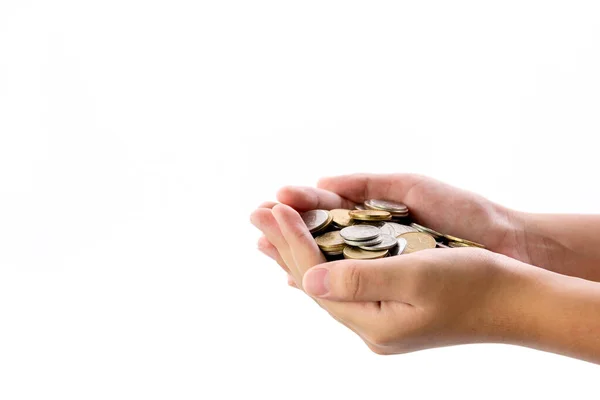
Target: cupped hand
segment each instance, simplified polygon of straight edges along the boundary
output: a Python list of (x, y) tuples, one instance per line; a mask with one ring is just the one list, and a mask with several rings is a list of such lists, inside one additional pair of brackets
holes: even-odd
[(487, 249), (500, 253), (527, 263), (531, 262), (529, 253), (518, 239), (522, 228), (514, 212), (479, 195), (452, 186), (428, 177), (414, 174), (388, 174), (384, 175), (366, 174), (356, 174), (344, 176), (324, 178), (319, 181), (316, 188), (291, 186), (285, 187), (280, 190), (277, 197), (280, 202), (298, 210), (346, 208), (351, 209), (369, 199), (389, 200), (403, 203), (408, 206), (412, 219), (421, 224), (442, 233), (474, 241), (485, 245)]
[[(392, 354), (448, 345), (488, 341), (510, 341), (510, 325), (502, 322), (509, 320), (506, 307), (518, 297), (518, 280), (513, 279), (517, 271), (528, 267), (521, 263), (485, 250), (473, 248), (449, 249), (433, 249), (406, 255), (366, 261), (344, 260), (327, 263), (298, 213), (287, 205), (279, 204), (272, 207), (259, 208), (251, 215), (252, 222), (265, 233), (266, 241), (274, 246), (281, 260), (282, 267), (288, 270), (299, 288), (304, 290), (335, 318), (357, 333), (375, 353)], [(334, 199), (329, 192), (319, 202)], [(326, 203), (318, 208), (328, 208)], [(316, 208), (307, 204), (308, 208)]]

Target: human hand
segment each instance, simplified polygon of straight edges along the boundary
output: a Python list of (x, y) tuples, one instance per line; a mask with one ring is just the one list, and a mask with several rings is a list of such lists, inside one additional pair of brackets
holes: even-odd
[[(421, 176), (396, 174), (392, 175), (354, 175), (320, 180), (318, 188), (286, 187), (279, 192), (278, 199), (298, 210), (348, 208), (369, 198), (395, 200), (407, 204), (417, 222), (442, 232), (484, 244), (487, 248), (514, 258), (480, 249), (433, 249), (386, 259), (365, 261), (346, 260), (327, 263), (296, 211), (284, 205), (265, 203), (252, 214), (252, 222), (266, 234), (259, 241), (259, 248), (274, 259), (289, 272), (290, 282), (308, 293), (335, 318), (360, 335), (374, 352), (389, 354), (460, 343), (491, 342), (519, 344), (600, 363), (600, 343), (596, 334), (600, 328), (597, 312), (600, 302), (600, 292), (596, 283), (585, 279), (598, 279), (595, 236), (589, 234), (598, 218), (591, 216), (548, 216), (520, 213), (495, 204), (479, 196)], [(579, 279), (553, 273), (527, 264), (534, 264), (550, 270), (583, 278)], [(323, 269), (328, 271), (328, 286), (325, 281)], [(526, 264), (520, 261), (542, 260)], [(376, 274), (369, 274), (374, 266)]]
[[(300, 211), (318, 208), (328, 209), (339, 208), (352, 208), (368, 199), (381, 199), (401, 202), (407, 205), (413, 218), (419, 223), (442, 233), (468, 239), (485, 245), (487, 249), (544, 269), (589, 280), (600, 281), (600, 251), (595, 241), (599, 218), (595, 216), (534, 214), (516, 211), (494, 203), (479, 195), (452, 186), (428, 177), (411, 174), (392, 174), (386, 175), (356, 174), (321, 179), (316, 188), (291, 186), (282, 188), (278, 194), (278, 200)], [(274, 250), (263, 237), (260, 248)]]
[[(518, 341), (513, 326), (513, 305), (521, 304), (519, 288), (529, 266), (486, 250), (471, 248), (449, 249), (433, 249), (400, 256), (368, 261), (344, 260), (327, 263), (298, 213), (287, 205), (279, 204), (269, 208), (260, 208), (252, 214), (252, 222), (262, 231), (281, 257), (282, 266), (288, 270), (299, 288), (304, 290), (335, 318), (357, 333), (375, 353), (392, 354), (448, 345), (488, 341), (499, 342)], [(311, 209), (316, 205), (306, 205)]]
[(291, 186), (282, 188), (277, 195), (279, 201), (299, 211), (315, 209), (354, 208), (355, 204), (360, 204), (369, 199), (381, 199), (394, 201), (406, 204), (409, 208), (412, 219), (421, 224), (440, 232), (467, 239), (483, 244), (490, 250), (527, 262), (526, 257), (521, 257), (515, 250), (517, 231), (521, 228), (512, 210), (494, 203), (479, 195), (452, 186), (428, 177), (414, 174), (392, 174), (386, 175), (364, 174), (356, 174), (344, 176), (324, 178), (319, 181), (316, 188)]
[[(428, 177), (412, 174), (392, 174), (386, 175), (357, 174), (320, 179), (316, 188), (292, 186), (282, 188), (277, 195), (279, 201), (299, 211), (315, 209), (328, 209), (342, 208), (351, 209), (369, 199), (382, 199), (400, 202), (408, 205), (412, 218), (421, 224), (440, 232), (467, 239), (483, 244), (492, 251), (529, 263), (531, 252), (523, 248), (523, 243), (518, 240), (523, 229), (515, 212), (492, 202), (479, 195), (457, 188)], [(259, 240), (258, 248), (269, 257), (275, 260), (286, 270), (285, 262), (275, 247), (264, 236)], [(265, 202), (259, 208), (272, 208), (277, 203)], [(298, 285), (290, 275), (287, 282), (292, 286)]]

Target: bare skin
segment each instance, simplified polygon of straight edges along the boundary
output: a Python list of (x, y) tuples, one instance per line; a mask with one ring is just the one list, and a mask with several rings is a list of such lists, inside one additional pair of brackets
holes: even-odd
[[(591, 280), (600, 280), (600, 253), (589, 232), (600, 220), (590, 216), (547, 216), (521, 213), (504, 208), (479, 196), (422, 176), (397, 174), (393, 175), (354, 175), (320, 180), (318, 188), (285, 187), (277, 195), (282, 204), (265, 203), (252, 214), (251, 221), (266, 235), (259, 240), (259, 249), (278, 262), (290, 277), (290, 284), (304, 290), (334, 317), (358, 334), (373, 351), (382, 354), (394, 354), (434, 347), (477, 342), (511, 343), (550, 351), (600, 363), (600, 284)], [(477, 249), (434, 249), (403, 256), (371, 261), (346, 260), (327, 263), (303, 223), (297, 211), (319, 208), (350, 208), (368, 198), (395, 200), (407, 204), (416, 220), (436, 230), (480, 242), (492, 251)]]

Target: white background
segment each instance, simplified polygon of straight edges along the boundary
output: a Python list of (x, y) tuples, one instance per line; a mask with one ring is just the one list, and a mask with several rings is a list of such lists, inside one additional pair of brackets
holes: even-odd
[(273, 199), (278, 187), (287, 184), (314, 184), (320, 176), (344, 173), (410, 171), (424, 173), (483, 194), (510, 207), (539, 212), (599, 212), (597, 135), (600, 131), (600, 9), (597, 1), (409, 1), (375, 2), (339, 1), (32, 1), (0, 0), (0, 399), (219, 399), (223, 398), (350, 399), (411, 399), (598, 398), (599, 366), (546, 353), (502, 345), (459, 346), (390, 357), (374, 356), (352, 333), (334, 321), (303, 294), (288, 287), (281, 269), (256, 251), (257, 231), (249, 224), (248, 215), (261, 201)]

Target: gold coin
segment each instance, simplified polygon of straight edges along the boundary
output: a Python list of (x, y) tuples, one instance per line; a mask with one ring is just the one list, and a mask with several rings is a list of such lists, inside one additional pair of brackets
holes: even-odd
[(404, 238), (407, 242), (406, 248), (402, 254), (408, 254), (422, 250), (431, 249), (436, 247), (436, 242), (433, 236), (427, 233), (423, 232), (406, 232), (408, 233), (401, 234), (398, 238)]
[(439, 238), (444, 237), (444, 235), (434, 230), (421, 225), (412, 222), (410, 226), (422, 232), (428, 233), (429, 234), (435, 238)]
[(345, 243), (339, 231), (332, 231), (323, 234), (315, 238), (316, 242), (321, 249), (326, 252), (332, 252), (341, 251), (345, 247)]
[(354, 247), (346, 246), (343, 251), (344, 258), (349, 259), (365, 260), (372, 259), (377, 259), (385, 257), (388, 253), (388, 250), (376, 251), (370, 251), (364, 250)]
[(388, 211), (374, 210), (354, 210), (349, 212), (349, 214), (354, 220), (365, 221), (383, 221), (391, 219), (391, 215)]
[(350, 216), (349, 214), (351, 210), (343, 209), (334, 209), (329, 211), (333, 218), (333, 223), (343, 228), (344, 227), (350, 226), (354, 224), (354, 222)]
[[(444, 236), (448, 241), (453, 242), (461, 243), (465, 244), (470, 247), (474, 247), (485, 248), (485, 246), (481, 244), (471, 241), (453, 236), (449, 235), (444, 235)], [(463, 246), (461, 247), (465, 247), (467, 246)]]
[(452, 241), (448, 243), (448, 246), (452, 248), (465, 247), (472, 247), (468, 245), (469, 244), (458, 242)]

